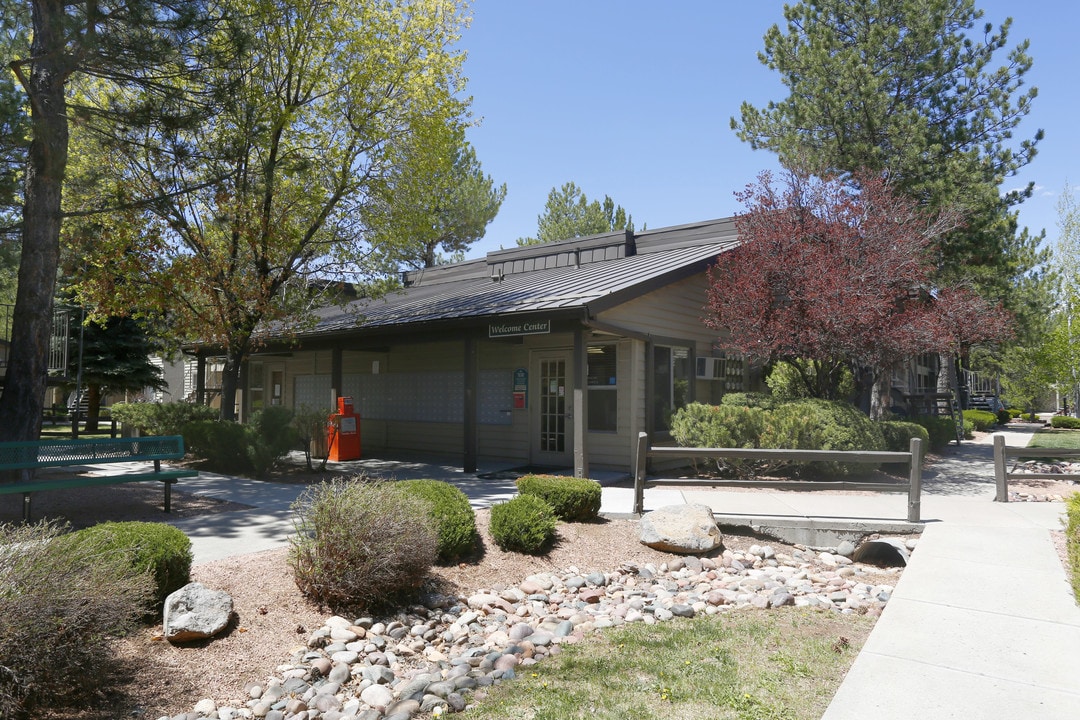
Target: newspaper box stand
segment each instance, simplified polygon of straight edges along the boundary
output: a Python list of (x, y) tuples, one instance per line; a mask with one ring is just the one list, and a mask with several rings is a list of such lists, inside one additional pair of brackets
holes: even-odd
[(338, 408), (336, 413), (330, 415), (328, 423), (328, 460), (336, 462), (361, 459), (360, 417), (354, 413), (352, 397), (338, 397), (337, 402)]

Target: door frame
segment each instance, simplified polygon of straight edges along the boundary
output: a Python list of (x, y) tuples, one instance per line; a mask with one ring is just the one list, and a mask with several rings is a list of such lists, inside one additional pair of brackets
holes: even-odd
[[(573, 386), (574, 355), (572, 348), (560, 347), (531, 350), (529, 361), (530, 374), (529, 445), (530, 464), (546, 466), (574, 468), (574, 424), (575, 412)], [(542, 418), (544, 410), (541, 370), (544, 361), (562, 361), (564, 365), (563, 385), (560, 390), (557, 385), (555, 391), (563, 400), (563, 451), (554, 452), (542, 449), (541, 438), (543, 425)]]

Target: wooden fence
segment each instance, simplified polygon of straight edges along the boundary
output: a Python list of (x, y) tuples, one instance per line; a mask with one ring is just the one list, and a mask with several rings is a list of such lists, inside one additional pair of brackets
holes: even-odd
[(1044, 479), (1057, 480), (1080, 477), (1080, 473), (1047, 473), (1009, 472), (1007, 465), (1009, 457), (1044, 458), (1057, 458), (1080, 457), (1080, 449), (1013, 447), (1006, 446), (1004, 436), (998, 433), (994, 437), (993, 450), (996, 486), (995, 502), (1009, 502), (1008, 487), (1009, 480), (1036, 479)]
[(646, 467), (648, 458), (684, 458), (699, 459), (725, 458), (792, 462), (801, 461), (828, 461), (850, 463), (903, 463), (909, 466), (909, 480), (905, 483), (860, 482), (850, 481), (812, 481), (697, 479), (656, 479), (648, 481), (652, 486), (667, 485), (724, 487), (744, 487), (809, 491), (824, 490), (849, 490), (908, 493), (907, 522), (920, 522), (922, 473), (922, 439), (912, 437), (908, 452), (803, 450), (722, 448), (650, 447), (647, 433), (639, 433), (634, 468), (634, 513), (643, 514)]

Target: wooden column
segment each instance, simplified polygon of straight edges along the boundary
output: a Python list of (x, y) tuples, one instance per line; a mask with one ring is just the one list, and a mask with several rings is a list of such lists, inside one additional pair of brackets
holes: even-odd
[(465, 335), (464, 347), (464, 428), (463, 471), (467, 473), (477, 472), (478, 460), (478, 341), (475, 335), (471, 332)]

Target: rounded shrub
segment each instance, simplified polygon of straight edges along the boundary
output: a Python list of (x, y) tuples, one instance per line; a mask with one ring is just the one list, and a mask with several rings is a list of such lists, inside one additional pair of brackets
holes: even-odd
[[(885, 449), (885, 440), (879, 425), (851, 404), (841, 401), (803, 400), (779, 406), (771, 412), (762, 441), (763, 447), (849, 451), (880, 451)], [(798, 464), (821, 474), (842, 475), (873, 469), (873, 465), (864, 463), (813, 462)]]
[(76, 538), (59, 525), (42, 524), (11, 526), (0, 524), (0, 718), (41, 717), (44, 710), (78, 706), (101, 690), (101, 682), (117, 661), (112, 645), (114, 638), (136, 628), (154, 594), (149, 574), (134, 571), (128, 554), (118, 550), (100, 535)]
[(430, 516), (436, 528), (437, 538), (437, 558), (439, 562), (446, 563), (471, 554), (475, 548), (477, 534), (475, 520), (475, 513), (467, 496), (457, 487), (447, 482), (429, 479), (399, 481), (396, 486), (407, 493), (421, 498), (430, 504), (431, 512)]
[(236, 422), (217, 420), (201, 420), (187, 423), (183, 428), (183, 435), (186, 449), (197, 457), (205, 460), (209, 469), (225, 474), (250, 472), (252, 465), (247, 452), (248, 444), (247, 434), (244, 426)]
[(929, 433), (926, 428), (914, 422), (900, 421), (886, 421), (879, 424), (885, 440), (886, 450), (896, 452), (907, 452), (910, 448), (911, 439), (917, 437), (923, 441), (923, 455), (929, 449), (930, 443)]
[(280, 406), (271, 406), (253, 413), (251, 420), (244, 428), (246, 439), (246, 451), (249, 463), (256, 476), (261, 477), (269, 471), (277, 460), (292, 450), (299, 447), (299, 435), (292, 423), (293, 413), (290, 409)]
[(956, 427), (953, 419), (947, 416), (921, 415), (912, 417), (912, 421), (927, 429), (929, 435), (931, 451), (939, 451), (945, 448), (948, 444), (956, 439)]
[(1070, 429), (1080, 429), (1080, 418), (1069, 416), (1060, 416), (1056, 415), (1051, 418), (1051, 426), (1055, 428)]
[(529, 554), (539, 554), (547, 550), (554, 541), (557, 519), (553, 510), (543, 499), (533, 495), (518, 495), (507, 502), (495, 505), (491, 508), (490, 533), (493, 539), (501, 549)]
[(218, 410), (209, 406), (181, 401), (164, 403), (116, 403), (110, 407), (111, 417), (127, 427), (138, 429), (141, 434), (154, 436), (182, 434), (183, 426), (190, 422), (216, 419), (219, 414)]
[(436, 558), (437, 536), (431, 522), (431, 504), (391, 483), (354, 478), (336, 480), (309, 487), (293, 505), (295, 534), (292, 538), (288, 561), (298, 588), (307, 597), (330, 608), (357, 609), (377, 608), (410, 598), (425, 580)]
[(981, 432), (985, 432), (991, 430), (997, 423), (997, 415), (989, 411), (976, 409), (962, 410), (962, 414), (965, 421), (970, 421), (975, 429)]
[(1006, 425), (1011, 421), (1012, 417), (1011, 412), (1008, 410), (1003, 408), (996, 412), (997, 423), (1000, 425)]
[(673, 416), (671, 426), (672, 437), (682, 447), (744, 448), (756, 446), (764, 429), (765, 411), (758, 406), (736, 405), (715, 406), (696, 403), (690, 403), (677, 411)]
[(182, 530), (163, 523), (131, 521), (102, 523), (73, 533), (73, 541), (90, 543), (95, 547), (102, 547), (121, 554), (128, 558), (134, 572), (150, 574), (155, 584), (155, 609), (161, 608), (167, 596), (190, 582), (190, 571), (193, 558), (190, 539)]
[(523, 495), (531, 495), (541, 498), (550, 506), (558, 519), (566, 521), (589, 521), (598, 517), (601, 504), (602, 488), (596, 481), (583, 478), (542, 475), (526, 475), (517, 480), (516, 485), (519, 493)]
[(730, 392), (723, 395), (721, 399), (721, 405), (725, 406), (744, 407), (752, 407), (764, 409), (771, 409), (775, 407), (779, 404), (773, 396), (767, 393), (755, 392)]

